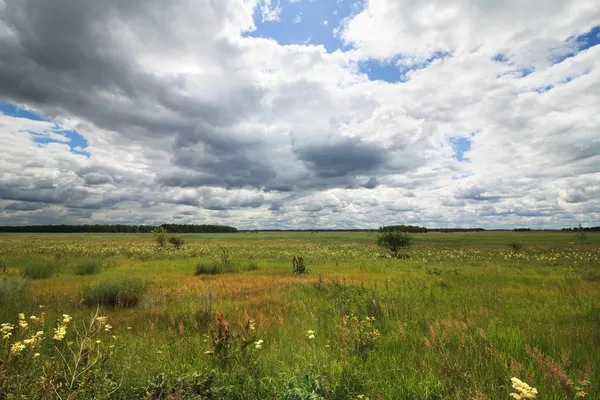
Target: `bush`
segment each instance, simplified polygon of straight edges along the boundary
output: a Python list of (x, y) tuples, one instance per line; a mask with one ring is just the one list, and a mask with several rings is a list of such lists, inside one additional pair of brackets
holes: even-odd
[(37, 263), (29, 264), (21, 269), (21, 276), (32, 279), (43, 279), (48, 278), (54, 274), (58, 269), (58, 265), (50, 262), (46, 263)]
[(195, 275), (200, 275), (207, 274), (214, 275), (219, 274), (225, 272), (223, 267), (219, 264), (214, 262), (212, 264), (200, 263), (197, 264), (196, 267)]
[(180, 237), (175, 236), (171, 236), (168, 241), (172, 244), (175, 248), (180, 249), (185, 243), (184, 239)]
[(132, 307), (137, 304), (144, 290), (144, 284), (142, 280), (138, 278), (133, 278), (116, 281), (107, 281), (101, 282), (95, 285), (89, 285), (83, 288), (82, 293), (82, 297), (85, 304), (89, 306), (108, 305), (118, 307)]
[(21, 277), (5, 277), (0, 278), (0, 304), (4, 304), (11, 299), (15, 299), (17, 295), (26, 289), (29, 283), (28, 279)]
[(82, 264), (77, 265), (75, 273), (78, 275), (89, 275), (98, 274), (101, 272), (102, 266), (102, 262), (100, 261), (95, 260), (93, 261), (89, 261)]
[(305, 266), (303, 258), (294, 256), (292, 261), (293, 267), (293, 272), (297, 274), (303, 274), (308, 272), (306, 266)]
[(167, 232), (165, 228), (163, 227), (159, 227), (154, 229), (150, 232), (153, 234), (154, 239), (161, 248), (165, 247), (168, 239)]
[(413, 239), (409, 234), (404, 232), (393, 231), (391, 232), (384, 232), (377, 236), (377, 242), (378, 246), (384, 247), (390, 251), (394, 257), (398, 257), (398, 251), (403, 248), (407, 248), (411, 247), (413, 243)]
[(509, 248), (514, 252), (520, 252), (523, 248), (523, 244), (518, 242), (513, 242), (508, 244)]

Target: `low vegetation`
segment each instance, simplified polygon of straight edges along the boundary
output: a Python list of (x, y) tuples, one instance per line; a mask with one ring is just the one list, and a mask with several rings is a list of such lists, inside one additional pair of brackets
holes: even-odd
[(142, 280), (138, 278), (129, 278), (119, 280), (103, 281), (96, 284), (85, 286), (82, 291), (82, 297), (83, 303), (90, 306), (134, 307), (138, 303), (144, 290), (144, 284)]
[[(442, 400), (526, 398), (567, 400), (600, 398), (600, 277), (600, 234), (591, 231), (582, 245), (570, 231), (561, 235), (527, 232), (481, 233), (440, 233), (413, 234), (410, 246), (399, 246), (395, 258), (393, 249), (383, 246), (388, 256), (382, 257), (376, 233), (236, 234), (229, 237), (185, 236), (185, 245), (178, 249), (169, 242), (161, 249), (150, 234), (142, 237), (123, 235), (72, 237), (0, 235), (0, 259), (4, 260), (0, 282), (0, 398), (5, 399), (317, 399), (407, 399)], [(28, 265), (44, 265), (55, 264), (51, 279), (28, 279), (22, 272)], [(102, 260), (100, 274), (73, 274), (82, 266)], [(525, 244), (516, 252), (509, 243)]]
[(411, 247), (413, 243), (413, 239), (408, 233), (399, 231), (385, 231), (378, 235), (377, 240), (378, 245), (385, 248), (390, 251), (393, 257), (397, 258), (399, 254), (397, 253), (402, 249), (406, 249)]
[(77, 265), (75, 273), (78, 275), (92, 275), (101, 273), (102, 267), (102, 260), (90, 260)]

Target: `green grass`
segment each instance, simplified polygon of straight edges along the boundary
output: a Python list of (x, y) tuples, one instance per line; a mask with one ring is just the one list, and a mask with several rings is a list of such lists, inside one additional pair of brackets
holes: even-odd
[(16, 300), (21, 293), (27, 288), (29, 284), (29, 279), (17, 276), (12, 277), (10, 276), (2, 276), (0, 279), (0, 305), (3, 305), (9, 302)]
[(142, 280), (138, 278), (131, 278), (114, 281), (105, 281), (92, 285), (85, 286), (82, 291), (82, 298), (84, 303), (89, 306), (97, 306), (132, 307), (137, 305), (144, 290), (144, 284)]
[(45, 279), (50, 277), (58, 271), (60, 267), (56, 262), (40, 261), (42, 262), (35, 262), (26, 265), (21, 268), (21, 275), (26, 278), (33, 279)]
[[(373, 399), (507, 399), (512, 390), (510, 378), (516, 376), (538, 389), (540, 400), (574, 399), (570, 386), (559, 383), (563, 375), (575, 380), (588, 371), (588, 399), (600, 398), (600, 236), (589, 233), (587, 244), (576, 244), (573, 234), (558, 232), (486, 232), (414, 235), (415, 247), (402, 252), (407, 258), (391, 259), (376, 244), (376, 233), (272, 233), (209, 235), (182, 235), (187, 243), (180, 249), (158, 249), (149, 235), (0, 235), (0, 256), (7, 262), (7, 279), (14, 279), (25, 266), (56, 260), (60, 267), (49, 279), (7, 283), (12, 301), (0, 307), (0, 322), (18, 323), (18, 314), (44, 316), (44, 324), (31, 320), (27, 331), (16, 327), (0, 355), (0, 391), (24, 398), (46, 398), (39, 378), (57, 384), (65, 381), (58, 350), (70, 354), (68, 347), (80, 344), (97, 306), (113, 328), (92, 330), (87, 342), (101, 358), (73, 388), (79, 399), (106, 398), (323, 399), (358, 399), (360, 394)], [(10, 357), (10, 344), (28, 339), (35, 331), (44, 330), (46, 339), (36, 348), (27, 348), (17, 357)], [(80, 264), (104, 259), (101, 276), (72, 274)], [(62, 342), (52, 340), (55, 330), (64, 320), (63, 313), (74, 317)], [(292, 274), (292, 256), (304, 257), (309, 274)], [(203, 273), (215, 266), (227, 265), (231, 273), (195, 275), (199, 264)], [(515, 252), (508, 245), (523, 242), (523, 248)], [(62, 399), (69, 397), (68, 387), (60, 386)]]
[(76, 275), (93, 275), (101, 273), (102, 267), (102, 261), (98, 260), (91, 260), (78, 264), (75, 271)]

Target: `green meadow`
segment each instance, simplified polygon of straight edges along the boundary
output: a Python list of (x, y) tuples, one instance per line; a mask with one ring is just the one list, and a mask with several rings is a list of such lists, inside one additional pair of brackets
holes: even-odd
[[(600, 233), (588, 233), (582, 242), (571, 232), (485, 232), (412, 234), (414, 245), (395, 258), (376, 244), (378, 234), (366, 232), (243, 233), (174, 235), (184, 239), (183, 247), (159, 246), (149, 234), (0, 234), (0, 317), (2, 340), (0, 362), (0, 399), (476, 399), (509, 399), (516, 391), (510, 378), (517, 378), (536, 390), (538, 400), (600, 399)], [(308, 273), (297, 274), (292, 271), (292, 259), (299, 256)]]

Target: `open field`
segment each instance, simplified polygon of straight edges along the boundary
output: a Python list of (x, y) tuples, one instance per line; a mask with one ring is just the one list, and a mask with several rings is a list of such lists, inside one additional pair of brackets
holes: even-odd
[[(600, 399), (600, 233), (588, 233), (584, 243), (579, 243), (572, 232), (498, 232), (414, 234), (415, 247), (402, 253), (405, 258), (393, 259), (375, 245), (377, 233), (270, 233), (256, 233), (179, 235), (187, 241), (182, 249), (158, 247), (149, 234), (0, 234), (0, 323), (10, 323), (13, 329), (3, 327), (3, 346), (0, 368), (0, 398), (93, 398), (136, 399), (140, 398), (289, 399), (509, 399), (512, 377), (518, 377), (537, 389), (539, 399)], [(292, 274), (292, 257), (303, 256), (308, 274)], [(107, 317), (82, 328), (96, 311), (97, 299), (102, 299), (99, 315)], [(523, 250), (510, 250), (508, 243), (522, 242)], [(207, 272), (213, 264), (219, 266), (215, 274)]]

